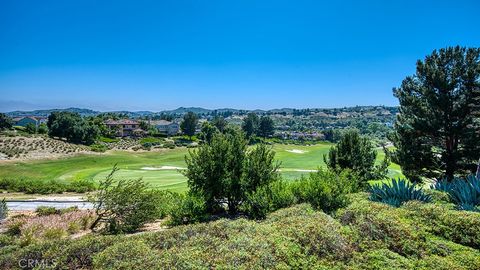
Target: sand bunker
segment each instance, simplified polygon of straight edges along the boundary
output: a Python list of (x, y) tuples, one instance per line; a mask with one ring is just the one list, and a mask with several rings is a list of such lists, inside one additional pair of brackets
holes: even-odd
[(145, 170), (151, 171), (160, 170), (181, 170), (186, 168), (171, 166), (162, 166), (160, 167), (143, 167), (140, 169)]
[(286, 150), (286, 151), (291, 153), (302, 154), (308, 152), (306, 151), (297, 149), (294, 149), (290, 150)]

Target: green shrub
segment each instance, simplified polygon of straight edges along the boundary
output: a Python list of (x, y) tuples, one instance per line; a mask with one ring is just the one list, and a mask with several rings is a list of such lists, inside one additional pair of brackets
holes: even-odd
[(114, 138), (110, 138), (101, 136), (100, 138), (99, 136), (99, 141), (101, 142), (108, 143), (112, 143), (119, 142), (119, 139)]
[(409, 202), (403, 207), (408, 210), (409, 217), (417, 222), (424, 224), (428, 231), (457, 243), (479, 249), (480, 247), (480, 213), (464, 211), (459, 211), (450, 209), (446, 206), (433, 204), (423, 204), (416, 202)]
[(189, 194), (177, 196), (178, 201), (176, 202), (176, 206), (170, 208), (169, 213), (170, 219), (169, 224), (173, 225), (177, 225), (195, 223), (204, 221), (208, 219), (207, 211), (205, 203), (202, 196), (200, 196), (192, 192), (187, 193)]
[(422, 188), (418, 188), (413, 184), (409, 183), (406, 179), (392, 179), (391, 184), (373, 185), (370, 189), (370, 200), (384, 203), (392, 205), (397, 207), (406, 202), (412, 200), (416, 200), (425, 202), (429, 202), (432, 200), (431, 196), (423, 192)]
[(427, 243), (426, 240), (426, 233), (422, 227), (416, 226), (416, 223), (403, 218), (403, 209), (399, 208), (394, 208), (388, 205), (379, 203), (371, 202), (367, 200), (358, 200), (353, 202), (345, 208), (338, 211), (337, 216), (341, 223), (350, 227), (353, 232), (351, 236), (359, 248), (364, 249), (376, 249), (385, 248), (404, 256), (421, 256), (425, 252)]
[(348, 171), (344, 171), (338, 174), (330, 170), (319, 169), (318, 171), (310, 174), (309, 177), (303, 177), (295, 182), (292, 183), (293, 187), (292, 186), (293, 193), (299, 202), (306, 202), (311, 204), (314, 208), (322, 210), (326, 212), (331, 212), (348, 204), (348, 199), (347, 194), (355, 190), (357, 186), (357, 182)]
[(76, 180), (69, 182), (65, 182), (57, 180), (36, 180), (16, 178), (10, 178), (8, 179), (4, 178), (0, 180), (0, 189), (5, 190), (9, 192), (23, 192), (29, 194), (47, 194), (69, 192), (77, 192), (84, 193), (82, 192), (92, 191), (96, 189), (95, 183), (90, 180)]
[(77, 180), (73, 180), (69, 182), (68, 183), (65, 191), (68, 192), (84, 193), (96, 190), (97, 189), (97, 185), (94, 180), (84, 179), (81, 179)]
[(54, 207), (42, 206), (38, 206), (40, 207), (37, 207), (36, 211), (35, 211), (38, 216), (44, 216), (48, 215), (59, 214), (60, 212), (59, 210)]
[(114, 244), (94, 256), (93, 261), (93, 265), (95, 269), (137, 269), (141, 270), (146, 269), (159, 269), (157, 253), (142, 241), (137, 240), (135, 241), (126, 241)]
[(90, 228), (95, 229), (104, 226), (105, 231), (111, 233), (123, 233), (134, 232), (146, 223), (155, 219), (158, 217), (158, 204), (155, 197), (149, 189), (148, 185), (140, 179), (133, 180), (123, 179), (116, 181), (113, 178), (114, 173), (118, 170), (115, 166), (110, 174), (104, 180), (99, 183), (99, 191), (93, 197), (89, 198), (94, 205), (94, 209), (97, 217)]
[(271, 183), (267, 186), (260, 187), (254, 192), (247, 195), (247, 199), (242, 206), (242, 210), (251, 218), (258, 219), (264, 219), (267, 215), (269, 213), (282, 208), (288, 207), (292, 205), (297, 201), (292, 191), (291, 185), (283, 180), (278, 180)]
[(93, 144), (91, 145), (90, 146), (90, 150), (96, 152), (104, 152), (108, 150), (108, 147), (106, 145), (102, 144)]

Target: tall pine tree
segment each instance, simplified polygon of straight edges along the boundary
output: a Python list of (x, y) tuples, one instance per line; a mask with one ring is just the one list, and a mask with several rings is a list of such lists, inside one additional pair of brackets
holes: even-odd
[(446, 177), (451, 180), (454, 176), (469, 173), (474, 173), (476, 169), (476, 162), (480, 156), (480, 124), (479, 120), (480, 92), (480, 48), (464, 48), (456, 46), (434, 51), (422, 61), (418, 60), (415, 74), (404, 79), (400, 87), (393, 90), (400, 103), (400, 111), (395, 124), (395, 131), (391, 138), (397, 149), (393, 156), (394, 161), (400, 164), (405, 175), (412, 181), (419, 181), (423, 178)]

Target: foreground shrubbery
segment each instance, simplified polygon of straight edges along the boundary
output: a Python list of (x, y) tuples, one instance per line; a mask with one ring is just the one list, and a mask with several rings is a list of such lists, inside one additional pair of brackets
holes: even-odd
[(90, 191), (96, 190), (96, 185), (94, 181), (85, 179), (66, 182), (58, 180), (40, 180), (18, 179), (7, 179), (3, 178), (5, 179), (0, 179), (0, 190), (4, 190), (10, 192), (23, 192), (29, 194), (48, 194), (68, 192), (73, 192), (84, 193)]
[(90, 236), (73, 240), (59, 240), (31, 244), (22, 248), (15, 242), (0, 239), (0, 244), (5, 245), (0, 254), (0, 268), (13, 269), (18, 267), (17, 262), (22, 259), (46, 260), (55, 259), (57, 267), (64, 269), (187, 269), (191, 268), (252, 269), (264, 268), (277, 269), (281, 268), (312, 269), (480, 269), (480, 254), (478, 247), (480, 236), (480, 213), (453, 210), (446, 206), (409, 202), (397, 208), (385, 204), (368, 201), (367, 194), (350, 195), (351, 203), (330, 215), (316, 210), (307, 204), (303, 204), (276, 211), (260, 222), (240, 218), (235, 220), (223, 219), (212, 222), (175, 227), (161, 232), (131, 236)]

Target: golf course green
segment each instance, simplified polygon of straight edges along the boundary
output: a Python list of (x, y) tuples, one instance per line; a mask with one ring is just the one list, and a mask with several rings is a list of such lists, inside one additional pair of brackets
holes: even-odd
[[(178, 191), (185, 191), (187, 187), (186, 179), (179, 171), (185, 167), (184, 157), (189, 150), (182, 148), (148, 152), (114, 151), (102, 154), (82, 155), (61, 159), (38, 160), (30, 161), (6, 162), (0, 163), (0, 178), (18, 178), (46, 180), (51, 179), (66, 181), (81, 179), (92, 179), (98, 181), (108, 175), (115, 163), (120, 170), (114, 174), (116, 178), (141, 178), (156, 188)], [(276, 144), (272, 146), (281, 165), (281, 173), (285, 179), (294, 179), (315, 170), (319, 167), (324, 167), (323, 154), (327, 153), (332, 144), (324, 143), (308, 146)], [(391, 164), (389, 176), (394, 177), (402, 176), (398, 164)], [(383, 153), (379, 150), (378, 161), (383, 160)]]

